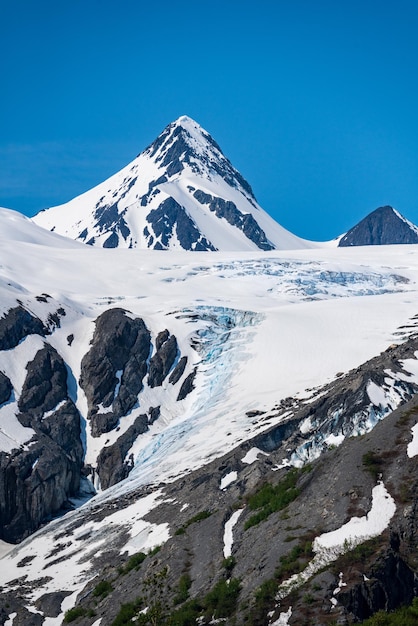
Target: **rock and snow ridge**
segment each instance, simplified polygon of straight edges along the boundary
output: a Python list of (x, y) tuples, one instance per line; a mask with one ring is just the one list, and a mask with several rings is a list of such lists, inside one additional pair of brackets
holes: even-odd
[(39, 226), (91, 245), (109, 248), (134, 248), (164, 250), (182, 250), (205, 251), (295, 249), (314, 247), (314, 243), (298, 238), (280, 226), (258, 205), (250, 185), (233, 166), (210, 135), (189, 117), (183, 116), (167, 126), (157, 139), (122, 170), (94, 188), (63, 205), (44, 210), (33, 218)]

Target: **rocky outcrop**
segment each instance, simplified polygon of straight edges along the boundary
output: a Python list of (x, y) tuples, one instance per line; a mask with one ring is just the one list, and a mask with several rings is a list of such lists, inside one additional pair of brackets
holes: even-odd
[(177, 364), (171, 373), (169, 378), (169, 382), (174, 385), (175, 384), (179, 381), (183, 374), (188, 360), (186, 356), (182, 356), (179, 360)]
[(11, 543), (18, 542), (38, 529), (40, 525), (54, 514), (58, 512), (71, 495), (75, 495), (79, 489), (81, 460), (77, 463), (54, 441), (48, 436), (39, 434), (36, 441), (32, 443), (29, 450), (15, 450), (10, 454), (0, 453), (0, 538)]
[(154, 240), (154, 236), (144, 233), (147, 238), (147, 247), (161, 250), (170, 248), (170, 241), (175, 235), (183, 249), (197, 251), (212, 251), (217, 250), (207, 238), (203, 236), (190, 216), (184, 207), (177, 202), (174, 198), (170, 197), (162, 202), (157, 209), (152, 209), (147, 216), (147, 220), (153, 231), (157, 240), (155, 244)]
[(33, 334), (37, 334), (43, 336), (47, 335), (47, 331), (40, 319), (33, 315), (21, 305), (10, 309), (0, 320), (0, 350), (8, 350), (18, 345), (19, 342), (27, 336)]
[(0, 406), (6, 402), (10, 399), (13, 389), (11, 382), (7, 376), (2, 372), (0, 370)]
[(156, 354), (150, 359), (149, 370), (148, 383), (151, 388), (161, 385), (169, 373), (176, 359), (178, 351), (177, 341), (175, 335), (169, 335), (169, 331), (165, 330), (158, 334), (156, 341)]
[[(270, 451), (279, 447), (284, 439), (289, 437), (288, 446), (301, 461), (305, 462), (315, 458), (332, 443), (334, 437), (351, 436), (366, 433), (395, 409), (409, 401), (418, 391), (418, 385), (409, 379), (410, 375), (403, 367), (404, 360), (414, 358), (418, 348), (418, 336), (413, 335), (401, 345), (392, 345), (387, 350), (325, 387), (317, 399), (299, 406), (296, 400), (291, 420), (283, 422), (259, 436), (257, 445), (264, 450)], [(304, 425), (301, 429), (297, 424)]]
[(100, 480), (101, 489), (105, 489), (119, 482), (128, 476), (133, 467), (133, 458), (126, 460), (126, 455), (138, 436), (144, 433), (148, 430), (148, 419), (147, 415), (139, 415), (135, 420), (134, 424), (130, 426), (124, 434), (120, 436), (115, 443), (102, 449), (97, 459), (97, 470)]
[(143, 387), (143, 380), (147, 372), (147, 361), (151, 347), (150, 333), (141, 318), (131, 319), (123, 309), (112, 309), (103, 313), (97, 320), (90, 351), (82, 358), (80, 384), (86, 395), (89, 409), (88, 417), (91, 421), (92, 434), (96, 437), (113, 429), (117, 424), (120, 418), (133, 408)]
[(380, 610), (387, 612), (392, 611), (400, 606), (411, 604), (413, 599), (418, 593), (418, 580), (415, 572), (402, 558), (399, 552), (390, 548), (385, 553), (374, 565), (365, 580), (346, 591), (340, 592), (338, 599), (348, 612), (357, 621), (362, 621), (368, 618)]
[(33, 532), (47, 519), (59, 510), (70, 497), (78, 492), (83, 461), (83, 451), (81, 436), (80, 416), (74, 404), (68, 397), (67, 384), (67, 372), (64, 362), (54, 348), (45, 343), (45, 347), (37, 352), (34, 359), (27, 365), (27, 374), (18, 403), (20, 413), (16, 416), (23, 426), (32, 428), (36, 433), (27, 447), (14, 450), (9, 454), (0, 453), (0, 538), (10, 542), (19, 541)]
[(218, 218), (224, 218), (228, 223), (242, 231), (247, 238), (252, 241), (262, 250), (272, 250), (276, 247), (269, 242), (264, 231), (260, 227), (254, 217), (249, 213), (242, 213), (234, 203), (228, 200), (208, 194), (199, 189), (192, 194), (201, 204), (207, 204), (210, 211), (215, 213)]
[(178, 402), (184, 399), (193, 391), (194, 387), (194, 382), (197, 372), (197, 368), (194, 369), (184, 380), (181, 386), (177, 399)]
[(22, 414), (21, 419), (24, 426), (32, 426), (32, 418), (42, 418), (45, 412), (53, 410), (58, 404), (66, 399), (67, 395), (67, 372), (63, 361), (54, 348), (45, 343), (45, 347), (37, 352), (34, 359), (27, 366), (27, 374), (18, 403), (18, 407)]

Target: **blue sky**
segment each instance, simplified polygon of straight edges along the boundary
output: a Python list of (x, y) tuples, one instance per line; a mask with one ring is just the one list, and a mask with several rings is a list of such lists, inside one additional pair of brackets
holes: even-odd
[(418, 2), (414, 0), (378, 1), (296, 0), (164, 1), (153, 3), (136, 0), (4, 0), (2, 7), (0, 127), (0, 205), (31, 215), (43, 208), (68, 201), (120, 169), (148, 145), (168, 123), (184, 113), (192, 117), (211, 133), (235, 166), (248, 179), (260, 204), (281, 224), (301, 237), (319, 240), (328, 239), (342, 233), (379, 205), (390, 204), (418, 224)]

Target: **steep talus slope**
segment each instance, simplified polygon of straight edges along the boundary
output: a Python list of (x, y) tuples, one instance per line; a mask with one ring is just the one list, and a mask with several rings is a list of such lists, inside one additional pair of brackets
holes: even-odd
[(188, 250), (192, 251), (296, 249), (314, 247), (313, 243), (302, 240), (281, 227), (258, 205), (250, 185), (233, 166), (210, 135), (188, 116), (182, 116), (166, 127), (159, 137), (132, 162), (108, 180), (64, 205), (47, 209), (35, 216), (34, 221), (44, 228), (91, 245), (109, 248), (148, 248), (158, 250)]

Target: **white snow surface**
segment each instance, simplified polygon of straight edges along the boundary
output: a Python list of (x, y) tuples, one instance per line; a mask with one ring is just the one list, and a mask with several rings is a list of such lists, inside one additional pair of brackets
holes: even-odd
[[(11, 380), (15, 391), (9, 404), (2, 408), (1, 441), (4, 450), (28, 444), (31, 434), (16, 419), (16, 405), (22, 389), (26, 364), (47, 341), (60, 352), (68, 367), (69, 392), (81, 414), (86, 430), (86, 461), (95, 466), (97, 454), (109, 438), (110, 445), (117, 434), (108, 432), (103, 438), (92, 438), (86, 417), (88, 403), (78, 383), (82, 356), (88, 352), (96, 317), (112, 306), (126, 308), (133, 317), (142, 317), (154, 338), (165, 327), (176, 335), (181, 353), (189, 357), (188, 367), (199, 366), (194, 391), (181, 402), (176, 402), (178, 387), (166, 384), (153, 390), (146, 386), (140, 397), (140, 406), (121, 421), (119, 435), (125, 432), (137, 415), (161, 404), (161, 416), (128, 452), (134, 456), (135, 467), (125, 481), (99, 494), (77, 510), (43, 528), (3, 557), (0, 572), (0, 585), (8, 587), (13, 580), (26, 574), (31, 581), (37, 578), (58, 544), (54, 537), (97, 504), (102, 504), (144, 485), (169, 481), (209, 462), (281, 420), (272, 409), (284, 398), (311, 399), (315, 390), (403, 339), (405, 325), (416, 331), (418, 262), (418, 246), (381, 246), (262, 252), (171, 253), (147, 250), (103, 249), (79, 244), (43, 230), (6, 208), (0, 211), (0, 231), (3, 235), (0, 250), (0, 297), (2, 316), (19, 301), (44, 321), (61, 305), (66, 310), (60, 326), (44, 339), (28, 337), (13, 349), (0, 351), (0, 368)], [(106, 517), (101, 523), (89, 523), (90, 535), (77, 536), (77, 551), (72, 544), (62, 550), (68, 559), (49, 566), (44, 574), (53, 578), (32, 594), (31, 603), (39, 596), (63, 587), (76, 594), (94, 574), (94, 567), (79, 566), (81, 561), (103, 549), (122, 523), (132, 530), (125, 549), (129, 553), (167, 540), (170, 528), (150, 524), (142, 518), (156, 504), (157, 495), (152, 494), (123, 510), (126, 515)], [(414, 375), (418, 372), (417, 361), (411, 358), (403, 365)], [(251, 464), (261, 452), (253, 448), (244, 458)], [(24, 568), (17, 568), (18, 561), (36, 555)], [(200, 339), (199, 353), (191, 347), (191, 340)], [(47, 303), (35, 299), (41, 294), (48, 294)], [(70, 332), (75, 335), (71, 347), (66, 339)], [(260, 413), (250, 418), (247, 413), (254, 410)], [(353, 532), (363, 532), (361, 524)]]
[(243, 463), (247, 464), (251, 464), (257, 461), (260, 454), (265, 456), (269, 455), (265, 452), (256, 447), (252, 447), (245, 455), (241, 460)]
[(289, 607), (288, 611), (280, 613), (279, 618), (269, 625), (272, 626), (288, 626), (290, 617), (291, 617), (292, 613), (292, 607)]
[(409, 458), (411, 458), (417, 455), (418, 455), (418, 423), (414, 425), (412, 429), (411, 428), (413, 438), (412, 440), (408, 445), (407, 450), (407, 454)]
[(224, 531), (224, 551), (223, 549), (224, 557), (226, 558), (230, 557), (232, 553), (233, 539), (233, 529), (239, 518), (244, 509), (239, 509), (235, 511), (225, 524)]
[(231, 471), (222, 478), (220, 484), (220, 489), (223, 490), (227, 488), (232, 483), (237, 480), (238, 474), (236, 471)]

